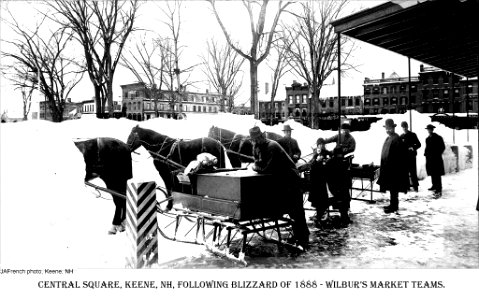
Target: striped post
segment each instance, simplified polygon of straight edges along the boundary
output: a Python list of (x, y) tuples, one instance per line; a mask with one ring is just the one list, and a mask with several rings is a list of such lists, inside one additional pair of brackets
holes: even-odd
[(127, 259), (129, 267), (136, 268), (141, 268), (152, 264), (158, 262), (158, 241), (156, 207), (156, 182), (135, 182), (133, 178), (127, 181), (127, 210), (126, 214), (127, 224), (126, 231), (131, 247), (131, 256)]

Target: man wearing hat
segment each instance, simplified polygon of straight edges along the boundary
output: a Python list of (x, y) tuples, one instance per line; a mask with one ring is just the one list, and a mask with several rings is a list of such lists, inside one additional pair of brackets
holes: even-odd
[(291, 137), (292, 131), (293, 129), (288, 125), (284, 125), (283, 131), (285, 136), (281, 138), (277, 140), (277, 141), (290, 157), (293, 161), (296, 164), (301, 156), (301, 152), (298, 145), (297, 141)]
[(339, 134), (339, 143), (338, 140), (338, 134), (324, 140), (327, 145), (328, 143), (337, 142), (337, 143), (336, 147), (340, 147), (342, 150), (344, 155), (351, 153), (355, 151), (356, 144), (355, 140), (351, 134), (350, 133), (350, 124), (344, 122), (341, 126), (341, 134)]
[(403, 162), (407, 155), (407, 151), (404, 144), (397, 133), (395, 133), (395, 129), (396, 125), (392, 119), (387, 119), (384, 126), (388, 135), (383, 145), (381, 155), (380, 174), (377, 183), (380, 187), (381, 192), (390, 191), (390, 205), (384, 208), (385, 213), (389, 213), (397, 211), (399, 202), (398, 197), (399, 192), (407, 193), (409, 186), (409, 178), (407, 169), (407, 165), (403, 163)]
[(404, 133), (400, 137), (402, 141), (405, 145), (408, 153), (407, 158), (408, 172), (411, 179), (412, 188), (417, 192), (418, 190), (419, 182), (418, 184), (417, 171), (416, 161), (417, 149), (421, 148), (421, 144), (418, 139), (416, 134), (408, 129), (408, 124), (405, 120), (401, 124)]
[(293, 230), (295, 242), (304, 248), (308, 246), (309, 240), (309, 230), (307, 226), (303, 207), (303, 203), (301, 187), (300, 176), (295, 164), (281, 146), (276, 142), (265, 138), (259, 127), (255, 126), (249, 130), (251, 140), (253, 143), (253, 153), (255, 161), (253, 166), (253, 170), (261, 174), (270, 174), (274, 176), (279, 188), (283, 189), (284, 198), (279, 200), (279, 204), (284, 205), (286, 211), (294, 221), (293, 226)]
[(443, 161), (442, 156), (445, 149), (445, 145), (442, 137), (434, 132), (435, 126), (430, 124), (426, 126), (429, 135), (426, 139), (426, 145), (424, 154), (426, 158), (426, 170), (428, 175), (431, 176), (432, 186), (429, 190), (435, 191), (435, 196), (440, 197), (442, 194), (442, 183), (441, 176), (445, 174)]

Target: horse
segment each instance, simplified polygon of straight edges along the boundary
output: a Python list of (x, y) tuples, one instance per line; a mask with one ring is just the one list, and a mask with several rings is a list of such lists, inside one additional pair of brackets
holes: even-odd
[(209, 137), (219, 141), (227, 150), (227, 154), (233, 167), (241, 167), (242, 162), (250, 163), (254, 161), (253, 154), (253, 145), (249, 137), (244, 135), (235, 133), (232, 131), (214, 126), (212, 126), (209, 131), (208, 136)]
[[(94, 178), (99, 177), (105, 182), (107, 188), (120, 194), (126, 195), (127, 185), (127, 180), (132, 178), (132, 164), (130, 148), (123, 142), (114, 138), (102, 137), (91, 139), (83, 141), (75, 141), (74, 143), (83, 155), (86, 167), (85, 182)], [(112, 194), (113, 199), (115, 206), (115, 210), (114, 217), (112, 222), (113, 226), (109, 233), (114, 234), (118, 231), (124, 231), (124, 222), (126, 215), (126, 199), (117, 195)]]
[[(165, 184), (169, 196), (175, 187), (179, 186), (179, 181), (175, 175), (192, 161), (195, 160), (198, 154), (205, 152), (212, 154), (217, 158), (218, 162), (216, 167), (223, 168), (226, 166), (226, 150), (217, 140), (207, 137), (188, 140), (175, 139), (149, 129), (142, 128), (138, 125), (133, 127), (131, 132), (127, 139), (127, 143), (131, 152), (142, 146), (152, 154), (154, 158), (154, 165)], [(169, 200), (167, 208), (171, 209), (173, 203)]]

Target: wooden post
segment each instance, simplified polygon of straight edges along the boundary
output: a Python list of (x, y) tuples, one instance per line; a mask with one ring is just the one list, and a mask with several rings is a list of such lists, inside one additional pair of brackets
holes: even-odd
[(129, 268), (141, 268), (158, 262), (158, 237), (157, 226), (156, 203), (156, 182), (135, 182), (133, 178), (127, 181), (127, 210), (126, 215), (127, 223), (126, 231), (131, 247), (131, 255), (127, 259)]

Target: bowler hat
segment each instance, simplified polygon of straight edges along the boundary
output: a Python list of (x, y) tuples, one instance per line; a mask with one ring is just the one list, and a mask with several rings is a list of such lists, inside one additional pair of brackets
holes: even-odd
[(255, 126), (249, 130), (250, 137), (253, 139), (255, 139), (259, 137), (263, 134), (258, 126)]
[(408, 128), (408, 123), (406, 121), (402, 121), (401, 123), (401, 127), (404, 128)]
[(284, 125), (283, 130), (284, 131), (292, 131), (293, 129), (289, 126), (291, 125)]
[(350, 130), (351, 128), (350, 124), (348, 123), (345, 123), (341, 124), (341, 129), (345, 129)]
[(383, 127), (389, 128), (393, 128), (397, 126), (392, 119), (386, 119), (385, 124)]
[(428, 124), (425, 129), (431, 129), (431, 130), (437, 127), (433, 126), (435, 125), (429, 124)]

